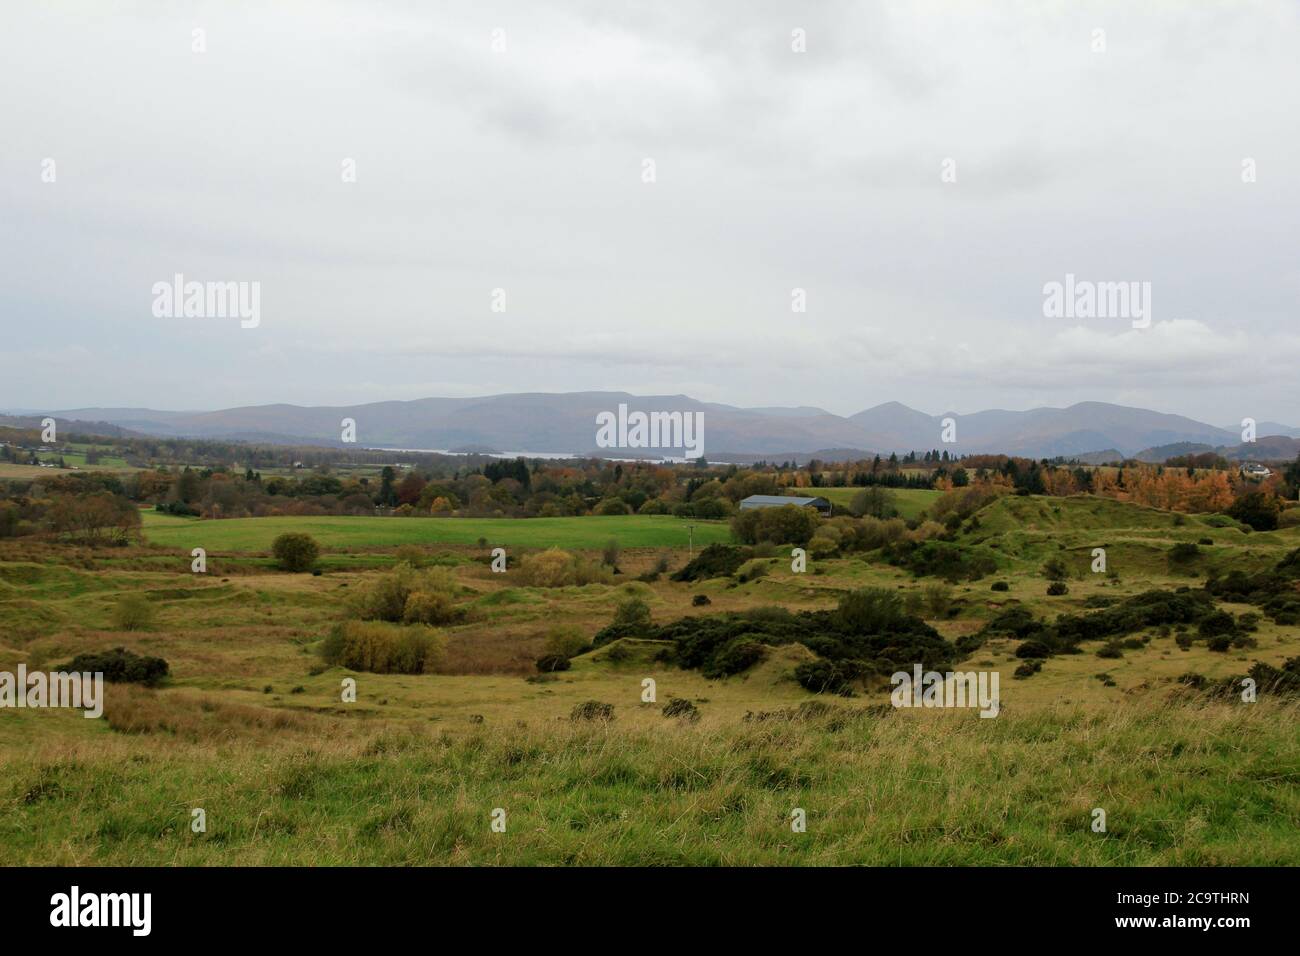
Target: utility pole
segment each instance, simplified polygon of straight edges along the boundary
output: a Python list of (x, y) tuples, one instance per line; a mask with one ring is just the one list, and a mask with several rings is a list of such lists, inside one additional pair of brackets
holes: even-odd
[(688, 559), (693, 557), (693, 535), (694, 525), (688, 525), (689, 536), (688, 551)]

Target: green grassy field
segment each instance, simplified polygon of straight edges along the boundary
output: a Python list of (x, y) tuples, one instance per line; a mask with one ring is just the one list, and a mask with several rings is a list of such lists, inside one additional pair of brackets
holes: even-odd
[(173, 516), (147, 511), (142, 513), (146, 537), (149, 543), (187, 549), (201, 545), (211, 551), (268, 551), (274, 538), (285, 531), (311, 534), (326, 548), (359, 549), (414, 544), (441, 544), (472, 545), (485, 538), (491, 546), (597, 549), (613, 538), (627, 548), (648, 547), (687, 548), (692, 532), (696, 548), (731, 539), (727, 522), (689, 521), (667, 516), (595, 516), (576, 518), (405, 518), (358, 516), (243, 518), (214, 521)]
[[(921, 512), (929, 508), (942, 495), (940, 491), (924, 489), (886, 489), (893, 498), (900, 517), (911, 519), (918, 517)], [(853, 497), (864, 489), (856, 487), (834, 487), (830, 488), (800, 489), (800, 493), (804, 493), (824, 497), (838, 507), (847, 508)]]
[[(1300, 864), (1300, 715), (1294, 702), (1267, 697), (1252, 705), (1212, 702), (1178, 682), (1189, 671), (1215, 680), (1300, 655), (1300, 629), (1262, 620), (1254, 647), (1212, 653), (1202, 640), (1185, 649), (1153, 630), (1118, 659), (1098, 659), (1091, 644), (1078, 654), (1053, 656), (1031, 679), (1015, 679), (1017, 640), (992, 638), (956, 666), (999, 673), (1002, 712), (991, 721), (967, 712), (893, 710), (879, 686), (850, 699), (809, 695), (791, 677), (811, 652), (799, 644), (769, 648), (763, 661), (732, 678), (713, 679), (657, 661), (657, 643), (629, 638), (576, 657), (570, 671), (538, 676), (534, 663), (556, 626), (592, 636), (628, 597), (644, 600), (655, 622), (777, 605), (794, 610), (829, 608), (848, 590), (869, 586), (911, 595), (933, 585), (870, 554), (812, 561), (807, 574), (793, 574), (787, 555), (768, 559), (769, 573), (753, 580), (637, 581), (667, 551), (674, 569), (686, 561), (684, 522), (669, 518), (494, 519), (280, 518), (201, 522), (149, 514), (146, 547), (93, 549), (0, 540), (0, 669), (54, 667), (81, 652), (122, 646), (169, 661), (171, 681), (159, 690), (111, 684), (102, 721), (54, 710), (0, 710), (0, 864), (846, 864)], [(997, 574), (951, 587), (952, 611), (926, 620), (950, 641), (972, 633), (1005, 606), (1022, 605), (1039, 617), (1084, 612), (1089, 600), (1199, 584), (1214, 570), (1266, 568), (1300, 543), (1300, 529), (1247, 535), (1234, 525), (1100, 499), (1010, 498), (987, 506), (961, 546), (996, 557)], [(465, 620), (440, 630), (437, 667), (424, 674), (378, 674), (325, 666), (316, 650), (346, 612), (347, 597), (394, 563), (393, 544), (420, 543), (455, 576)], [(615, 536), (625, 548), (613, 583), (543, 589), (487, 569), (477, 538), (506, 544), (598, 549)], [(277, 572), (258, 555), (280, 531), (302, 529), (327, 547), (320, 576)], [(145, 596), (155, 619), (141, 631), (116, 627), (113, 608), (130, 591)], [(1068, 595), (1048, 597), (1039, 566), (1059, 554), (1070, 568)], [(185, 553), (200, 544), (224, 556), (209, 575), (191, 574)], [(593, 700), (613, 706), (612, 723), (572, 721), (574, 706)], [(701, 713), (697, 724), (666, 718), (661, 707), (671, 696), (691, 700)], [(1165, 557), (1173, 544), (1206, 541), (1191, 566), (1170, 567)], [(1091, 548), (1106, 547), (1114, 576), (1089, 573)], [(354, 564), (330, 566), (330, 548), (356, 549)], [(696, 522), (696, 546), (705, 531), (725, 540), (727, 525)], [(208, 833), (188, 829), (193, 808), (205, 809)], [(1108, 812), (1107, 833), (1090, 829), (1095, 808)], [(795, 808), (807, 812), (806, 834), (788, 826)], [(489, 828), (498, 807), (508, 814), (505, 834)], [(357, 701), (340, 699), (343, 680), (356, 680)], [(642, 702), (645, 679), (656, 681), (656, 703)]]

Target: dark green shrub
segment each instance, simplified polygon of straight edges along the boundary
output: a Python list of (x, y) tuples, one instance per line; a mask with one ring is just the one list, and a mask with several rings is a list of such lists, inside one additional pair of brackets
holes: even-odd
[(568, 671), (571, 667), (571, 663), (569, 658), (561, 654), (556, 654), (552, 653), (543, 655), (537, 659), (536, 664), (537, 670), (541, 673), (551, 673), (559, 671)]
[(700, 670), (704, 677), (712, 679), (729, 676), (742, 672), (762, 660), (765, 652), (761, 642), (746, 636), (741, 636), (730, 641), (714, 653), (707, 664)]
[(1053, 581), (1047, 588), (1046, 593), (1050, 596), (1060, 596), (1068, 593), (1068, 587), (1063, 581)]
[(310, 535), (289, 532), (277, 536), (272, 545), (272, 553), (283, 570), (293, 572), (304, 572), (310, 570), (319, 557), (319, 545)]
[(1069, 569), (1063, 559), (1058, 556), (1054, 556), (1046, 561), (1042, 566), (1041, 570), (1043, 575), (1051, 581), (1062, 581), (1069, 577)]
[(137, 683), (154, 687), (169, 675), (169, 666), (165, 659), (138, 655), (120, 646), (105, 652), (94, 652), (77, 655), (69, 662), (53, 669), (57, 673), (101, 673), (105, 682), (124, 683)]
[(850, 688), (853, 683), (862, 677), (866, 670), (862, 662), (853, 660), (831, 661), (820, 659), (799, 664), (794, 671), (795, 680), (807, 690), (813, 693), (830, 693), (839, 694)]
[(705, 548), (686, 565), (671, 576), (671, 580), (681, 582), (690, 582), (717, 577), (728, 577), (735, 573), (747, 559), (745, 551), (741, 548), (718, 544), (712, 544)]
[(1045, 624), (1035, 619), (1032, 613), (1028, 608), (1021, 606), (1015, 606), (1000, 611), (986, 626), (987, 631), (996, 634), (1006, 634), (1019, 639), (1024, 639), (1045, 629)]
[(1203, 638), (1211, 638), (1222, 635), (1232, 635), (1236, 629), (1236, 622), (1232, 615), (1225, 611), (1215, 610), (1200, 621), (1198, 627), (1198, 635)]

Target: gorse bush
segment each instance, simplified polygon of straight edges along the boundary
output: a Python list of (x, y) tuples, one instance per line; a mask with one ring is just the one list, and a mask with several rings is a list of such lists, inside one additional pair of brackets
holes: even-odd
[(832, 661), (821, 659), (803, 663), (795, 668), (794, 677), (803, 688), (813, 693), (823, 693), (844, 694), (852, 688), (853, 683), (861, 678), (868, 670), (861, 661), (849, 660)]
[(637, 597), (632, 597), (619, 603), (611, 623), (596, 634), (592, 644), (598, 647), (623, 637), (641, 637), (653, 630), (650, 608), (645, 601)]
[(903, 567), (917, 576), (931, 576), (940, 577), (952, 583), (965, 580), (973, 581), (997, 571), (997, 563), (987, 554), (947, 542), (932, 539), (921, 541), (905, 539), (887, 546), (882, 552), (892, 565)]
[(315, 564), (319, 556), (320, 550), (316, 541), (309, 535), (298, 533), (283, 533), (275, 538), (272, 544), (272, 553), (283, 570), (294, 572), (302, 572), (310, 570)]
[(1041, 569), (1043, 575), (1050, 581), (1056, 582), (1066, 580), (1069, 576), (1069, 570), (1064, 560), (1057, 555), (1045, 561)]
[[(1236, 618), (1215, 608), (1213, 596), (1207, 591), (1181, 587), (1173, 591), (1151, 590), (1117, 601), (1093, 613), (1081, 615), (1063, 614), (1050, 624), (1035, 620), (1031, 612), (1022, 607), (1005, 608), (986, 625), (984, 634), (1005, 634), (1023, 639), (1033, 637), (1036, 647), (1041, 645), (1053, 653), (1077, 653), (1081, 642), (1097, 640), (1108, 641), (1117, 652), (1122, 650), (1121, 638), (1147, 628), (1162, 628), (1166, 633), (1171, 625), (1183, 631), (1190, 625), (1197, 625), (1202, 637), (1214, 637), (1222, 634), (1237, 637)], [(1192, 636), (1180, 633), (1175, 641), (1184, 650), (1192, 645)]]
[(671, 576), (671, 580), (681, 582), (690, 582), (717, 577), (728, 577), (735, 573), (748, 558), (744, 549), (720, 544), (713, 544), (706, 547), (686, 565)]
[(168, 662), (161, 658), (138, 655), (120, 646), (108, 651), (79, 654), (67, 663), (53, 669), (57, 672), (102, 673), (105, 681), (119, 683), (136, 683), (154, 687), (169, 675)]
[(425, 625), (402, 626), (379, 621), (348, 621), (336, 626), (331, 633), (320, 645), (319, 652), (323, 660), (331, 666), (341, 666), (352, 670), (379, 673), (421, 674), (433, 672), (441, 659), (442, 647), (436, 632)]
[(1224, 578), (1210, 577), (1204, 588), (1209, 594), (1227, 601), (1254, 604), (1278, 624), (1289, 626), (1300, 625), (1300, 588), (1296, 587), (1300, 579), (1300, 547), (1286, 554), (1271, 570), (1249, 574), (1238, 569), (1232, 571)]
[(536, 662), (537, 670), (541, 673), (550, 673), (569, 670), (572, 666), (569, 658), (561, 654), (547, 653), (538, 658)]
[(651, 622), (651, 611), (645, 601), (636, 596), (620, 602), (616, 610), (613, 621), (616, 626), (633, 627), (648, 627)]
[[(919, 662), (929, 669), (946, 669), (952, 661), (956, 649), (920, 618), (908, 614), (896, 593), (880, 589), (865, 589), (845, 594), (836, 610), (791, 612), (781, 608), (760, 608), (749, 612), (683, 618), (645, 632), (639, 636), (671, 643), (660, 658), (686, 668), (719, 675), (738, 673), (762, 658), (754, 646), (800, 643), (824, 659), (861, 661), (884, 673)], [(596, 636), (597, 646), (605, 641), (607, 629)]]
[(765, 654), (763, 644), (754, 636), (742, 635), (728, 641), (713, 653), (700, 669), (705, 678), (714, 679), (741, 673), (762, 660)]

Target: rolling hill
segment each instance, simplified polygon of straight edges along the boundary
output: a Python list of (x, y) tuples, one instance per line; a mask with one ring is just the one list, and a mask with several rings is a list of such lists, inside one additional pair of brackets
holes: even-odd
[[(1079, 456), (1110, 449), (1128, 456), (1164, 445), (1234, 446), (1240, 433), (1178, 415), (1100, 402), (1083, 402), (1064, 408), (1043, 407), (1022, 411), (999, 410), (931, 415), (892, 401), (843, 417), (818, 408), (746, 408), (702, 402), (684, 395), (639, 396), (624, 392), (514, 393), (472, 398), (433, 398), (342, 406), (257, 405), (212, 411), (162, 411), (140, 408), (84, 408), (52, 412), (59, 419), (78, 422), (105, 422), (131, 431), (160, 436), (239, 439), (283, 443), (340, 444), (342, 419), (355, 420), (359, 445), (419, 449), (450, 449), (469, 446), (538, 453), (597, 454), (595, 416), (627, 404), (631, 410), (697, 412), (704, 414), (706, 455), (717, 456), (809, 457), (835, 448), (837, 457), (941, 448), (960, 453), (998, 452), (1036, 457)], [(941, 439), (944, 418), (956, 421), (957, 442), (945, 446)], [(607, 456), (622, 457), (627, 451), (605, 450)], [(1260, 446), (1271, 438), (1260, 432)]]

